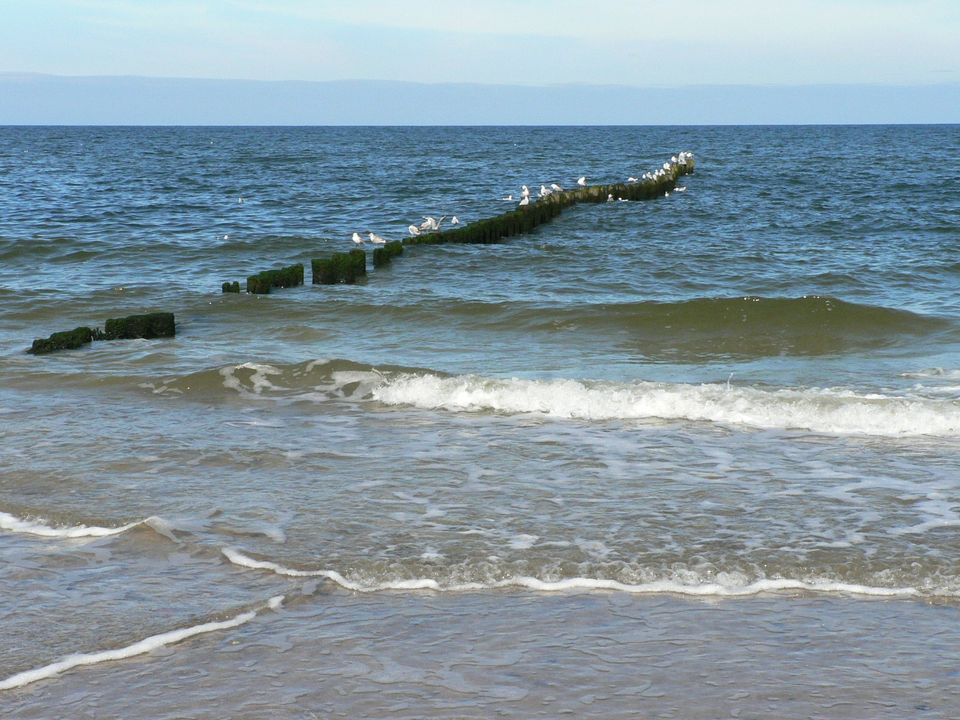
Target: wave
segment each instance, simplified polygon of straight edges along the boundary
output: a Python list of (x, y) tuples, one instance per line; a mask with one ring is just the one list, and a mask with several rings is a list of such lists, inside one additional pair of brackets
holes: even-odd
[(812, 295), (794, 298), (748, 296), (724, 298), (701, 298), (672, 302), (647, 301), (622, 303), (558, 305), (532, 302), (495, 303), (471, 301), (449, 301), (433, 303), (344, 304), (338, 311), (363, 318), (388, 316), (391, 320), (418, 323), (453, 321), (466, 326), (495, 331), (551, 333), (569, 332), (623, 335), (633, 351), (651, 360), (678, 362), (697, 362), (712, 358), (745, 358), (787, 355), (816, 356), (897, 347), (942, 334), (960, 337), (960, 327), (951, 319), (866, 304), (853, 303), (828, 296)]
[(904, 394), (864, 393), (845, 388), (766, 388), (717, 383), (690, 384), (642, 381), (615, 382), (594, 380), (493, 378), (476, 375), (450, 375), (426, 369), (367, 365), (336, 359), (286, 365), (247, 363), (208, 370), (148, 386), (155, 393), (195, 396), (235, 394), (252, 401), (271, 399), (291, 402), (372, 401), (391, 406), (462, 412), (539, 415), (553, 418), (592, 421), (614, 420), (704, 422), (768, 429), (806, 430), (819, 433), (897, 437), (960, 435), (960, 400)]
[(47, 665), (19, 673), (0, 681), (0, 691), (18, 688), (41, 680), (50, 678), (76, 667), (123, 659), (150, 652), (158, 648), (173, 644), (198, 635), (232, 628), (245, 624), (256, 617), (260, 609), (278, 609), (283, 601), (283, 596), (274, 596), (261, 608), (241, 613), (227, 620), (209, 622), (154, 635), (124, 647), (105, 651), (69, 655)]
[(639, 594), (674, 594), (702, 597), (744, 597), (773, 592), (798, 591), (828, 594), (842, 594), (881, 597), (911, 598), (921, 596), (921, 591), (912, 587), (880, 587), (826, 580), (806, 580), (777, 578), (738, 582), (733, 578), (728, 582), (684, 583), (666, 579), (634, 584), (601, 578), (574, 577), (551, 581), (525, 576), (515, 576), (487, 582), (444, 582), (431, 578), (417, 578), (362, 582), (348, 579), (335, 570), (302, 570), (286, 567), (270, 561), (258, 560), (231, 548), (223, 548), (222, 552), (231, 563), (245, 568), (268, 571), (281, 576), (301, 578), (310, 577), (323, 577), (350, 591), (368, 593), (391, 591), (429, 590), (439, 592), (462, 592), (516, 588), (545, 592), (560, 592), (576, 590), (597, 590)]
[(115, 527), (109, 527), (81, 525), (53, 526), (41, 518), (29, 520), (20, 518), (0, 510), (0, 530), (49, 538), (70, 539), (104, 537), (118, 535), (140, 526), (146, 526), (160, 534), (176, 541), (172, 526), (162, 518), (154, 516)]

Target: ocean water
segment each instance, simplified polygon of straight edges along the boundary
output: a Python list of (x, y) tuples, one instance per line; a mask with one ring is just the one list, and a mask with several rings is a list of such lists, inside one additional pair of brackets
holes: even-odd
[[(0, 128), (0, 714), (5, 718), (623, 717), (952, 718), (960, 717), (960, 129), (956, 126), (862, 127), (309, 128)], [(352, 231), (400, 238), (425, 216), (457, 215), (465, 223), (509, 210), (522, 185), (618, 182), (655, 168), (683, 149), (696, 153), (697, 172), (666, 198), (574, 207), (532, 233), (492, 245), (415, 246), (356, 286), (311, 286), (309, 259), (349, 248)], [(24, 353), (34, 338), (131, 313), (174, 311), (176, 339), (106, 342), (43, 357)], [(295, 262), (307, 264), (307, 285), (261, 296), (221, 294), (220, 283)]]

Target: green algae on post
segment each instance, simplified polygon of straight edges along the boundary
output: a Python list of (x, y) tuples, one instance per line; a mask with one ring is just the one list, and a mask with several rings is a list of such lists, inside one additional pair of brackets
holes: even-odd
[(76, 349), (91, 342), (94, 336), (94, 332), (91, 328), (85, 326), (69, 331), (54, 332), (46, 339), (35, 339), (27, 352), (31, 354), (45, 354), (61, 350)]
[(366, 253), (361, 249), (355, 249), (345, 253), (336, 252), (327, 258), (314, 259), (311, 261), (312, 277), (312, 284), (355, 284), (357, 280), (366, 275)]
[[(108, 340), (145, 338), (143, 339), (151, 339), (175, 336), (175, 321), (174, 314), (169, 312), (160, 312), (156, 313), (129, 316), (122, 318), (108, 319), (105, 324), (102, 339)], [(101, 339), (99, 332), (96, 339)]]
[(393, 258), (403, 253), (403, 243), (400, 241), (392, 241), (387, 243), (382, 247), (375, 248), (373, 251), (373, 263), (374, 267), (380, 267), (389, 264)]
[[(683, 152), (655, 172), (645, 174), (642, 181), (580, 187), (565, 191), (556, 191), (529, 204), (508, 212), (445, 231), (428, 233), (406, 238), (402, 241), (404, 245), (418, 245), (452, 243), (481, 244), (496, 243), (505, 238), (529, 232), (559, 216), (563, 210), (580, 202), (599, 203), (614, 200), (643, 200), (658, 197), (673, 190), (680, 176), (693, 173), (695, 169), (695, 161), (692, 154)], [(375, 267), (377, 262), (375, 250)]]
[(304, 276), (304, 267), (302, 263), (278, 269), (265, 271), (247, 277), (246, 292), (253, 294), (268, 294), (273, 287), (283, 288), (294, 287), (303, 284)]
[(232, 282), (224, 282), (222, 285), (222, 293), (240, 293), (240, 285), (238, 281)]

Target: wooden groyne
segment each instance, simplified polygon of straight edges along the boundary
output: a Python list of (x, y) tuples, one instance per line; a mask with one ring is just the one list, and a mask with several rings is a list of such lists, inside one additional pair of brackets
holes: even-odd
[[(505, 213), (447, 230), (423, 233), (400, 241), (393, 241), (373, 250), (373, 267), (378, 268), (387, 265), (408, 246), (454, 243), (479, 244), (500, 242), (504, 239), (527, 233), (559, 216), (563, 210), (579, 203), (594, 203), (647, 200), (663, 196), (675, 189), (679, 177), (694, 173), (696, 164), (692, 153), (682, 152), (653, 172), (649, 172), (635, 181), (579, 187), (574, 189), (553, 191)], [(335, 252), (329, 257), (311, 260), (312, 284), (353, 284), (366, 277), (366, 255), (363, 249), (357, 248), (347, 253)], [(302, 284), (302, 265), (279, 270), (262, 272), (247, 278), (247, 293), (266, 294), (274, 287), (289, 287)], [(224, 282), (221, 289), (225, 293), (239, 293), (239, 282)]]
[(48, 337), (35, 339), (27, 352), (33, 354), (44, 354), (67, 349), (77, 349), (96, 340), (149, 339), (175, 337), (175, 315), (169, 312), (154, 313), (107, 319), (103, 330), (84, 326), (69, 331), (55, 332)]
[[(562, 211), (579, 203), (597, 203), (627, 200), (636, 201), (660, 197), (674, 190), (680, 177), (694, 172), (696, 163), (692, 154), (683, 152), (636, 181), (579, 187), (569, 190), (557, 190), (520, 204), (510, 211), (448, 230), (427, 232), (398, 241), (389, 242), (373, 251), (374, 268), (384, 267), (403, 254), (405, 247), (449, 243), (485, 244), (527, 233), (559, 216)], [(37, 338), (27, 352), (38, 354), (78, 348), (94, 340), (175, 337), (175, 322), (173, 313), (164, 312), (107, 320), (104, 330), (86, 327), (55, 333), (46, 338)], [(357, 248), (347, 252), (335, 252), (325, 258), (316, 258), (311, 260), (312, 284), (353, 284), (367, 276), (366, 252)], [(246, 292), (252, 294), (268, 294), (274, 288), (292, 287), (304, 284), (304, 264), (260, 272), (246, 278)], [(235, 280), (222, 283), (222, 293), (240, 293), (240, 283)]]
[(485, 244), (498, 242), (503, 239), (527, 233), (559, 216), (563, 210), (579, 203), (597, 203), (627, 200), (645, 200), (660, 197), (674, 190), (680, 177), (695, 172), (695, 162), (692, 156), (682, 152), (675, 162), (666, 163), (655, 173), (648, 173), (646, 177), (635, 182), (629, 182), (581, 187), (571, 190), (555, 191), (528, 204), (494, 217), (477, 221), (454, 229), (405, 238), (404, 245), (452, 243)]

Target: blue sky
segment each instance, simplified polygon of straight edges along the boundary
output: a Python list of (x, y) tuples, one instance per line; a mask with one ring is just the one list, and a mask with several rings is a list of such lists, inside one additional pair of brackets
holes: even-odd
[(919, 85), (960, 82), (960, 0), (695, 0), (616, 2), (585, 2), (581, 0), (405, 0), (342, 0), (331, 2), (244, 0), (139, 2), (132, 0), (7, 0), (0, 5), (0, 71), (84, 75), (124, 75), (271, 80), (332, 80), (357, 79), (524, 84), (592, 83), (659, 87), (731, 84), (794, 85), (833, 83)]

